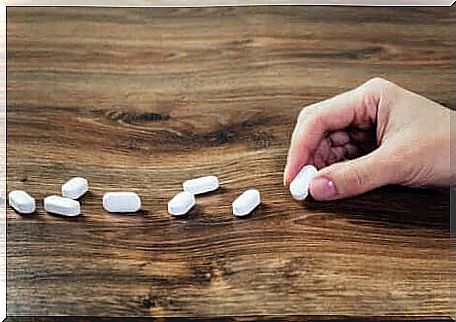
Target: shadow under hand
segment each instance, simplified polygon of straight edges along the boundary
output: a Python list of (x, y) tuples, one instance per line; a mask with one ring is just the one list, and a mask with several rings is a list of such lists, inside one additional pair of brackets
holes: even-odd
[(321, 202), (310, 199), (301, 205), (308, 210), (333, 213), (361, 220), (367, 223), (374, 221), (376, 225), (395, 226), (404, 227), (404, 225), (417, 226), (434, 229), (449, 231), (449, 210), (450, 198), (449, 189), (426, 189), (422, 188), (416, 189), (397, 186), (387, 186), (372, 191), (365, 194), (347, 199)]

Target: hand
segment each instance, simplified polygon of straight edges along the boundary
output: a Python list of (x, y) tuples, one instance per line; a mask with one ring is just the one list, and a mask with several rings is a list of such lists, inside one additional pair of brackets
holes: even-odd
[(303, 166), (307, 164), (314, 164), (320, 170), (310, 184), (310, 192), (315, 200), (331, 200), (353, 196), (387, 184), (399, 184), (413, 187), (426, 186), (446, 186), (455, 183), (455, 171), (450, 171), (450, 137), (456, 140), (456, 133), (450, 129), (450, 117), (456, 121), (456, 113), (428, 99), (406, 90), (391, 82), (378, 78), (374, 78), (355, 89), (332, 98), (306, 107), (300, 112), (292, 137), (284, 177), (284, 184), (288, 185)]

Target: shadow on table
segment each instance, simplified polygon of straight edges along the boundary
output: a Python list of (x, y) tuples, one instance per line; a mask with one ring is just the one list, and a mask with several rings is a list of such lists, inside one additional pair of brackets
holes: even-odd
[(406, 225), (411, 225), (443, 230), (449, 232), (450, 222), (450, 196), (449, 189), (415, 189), (396, 186), (387, 186), (359, 196), (347, 199), (325, 202), (321, 202), (313, 200), (306, 200), (302, 205), (305, 209), (317, 212), (333, 213), (368, 222), (374, 221), (378, 224), (393, 225), (401, 226)]

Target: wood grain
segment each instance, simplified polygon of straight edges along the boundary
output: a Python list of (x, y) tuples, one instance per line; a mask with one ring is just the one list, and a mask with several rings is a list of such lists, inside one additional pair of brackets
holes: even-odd
[[(101, 8), (7, 7), (7, 190), (24, 189), (40, 200), (37, 214), (24, 217), (8, 209), (7, 308), (9, 315), (200, 316), (272, 316), (276, 315), (347, 316), (448, 316), (450, 296), (449, 192), (386, 187), (346, 201), (295, 203), (281, 184), (287, 148), (297, 114), (303, 106), (346, 91), (375, 76), (381, 76), (453, 108), (450, 84), (452, 56), (449, 24), (455, 23), (445, 8), (412, 8), (288, 7), (154, 8)], [(44, 213), (41, 201), (46, 195), (58, 193), (62, 182), (74, 175), (87, 177), (92, 190), (82, 200), (83, 215), (72, 220)], [(220, 177), (222, 190), (199, 198), (197, 207), (183, 220), (168, 217), (165, 202), (181, 189), (182, 180), (208, 174)], [(101, 197), (106, 191), (131, 190), (141, 194), (144, 211), (134, 216), (111, 215), (102, 210)], [(261, 190), (264, 203), (251, 217), (241, 220), (232, 217), (230, 205), (235, 197), (250, 186)]]
[[(166, 321), (173, 322), (193, 322), (197, 321), (210, 322), (248, 322), (259, 321), (282, 322), (313, 322), (317, 321), (336, 322), (354, 322), (353, 317), (339, 316), (302, 316), (298, 315), (286, 316), (275, 316), (251, 316), (229, 317), (208, 317), (204, 318), (188, 317), (168, 317), (164, 318), (138, 317), (125, 317), (109, 318), (105, 317), (49, 316), (41, 316), (37, 317), (23, 316), (8, 317), (4, 322), (151, 322), (155, 321), (160, 322)], [(383, 316), (379, 317), (357, 317), (356, 321), (361, 322), (384, 321), (394, 322), (397, 321), (417, 321), (436, 322), (453, 321), (450, 317), (414, 316)]]

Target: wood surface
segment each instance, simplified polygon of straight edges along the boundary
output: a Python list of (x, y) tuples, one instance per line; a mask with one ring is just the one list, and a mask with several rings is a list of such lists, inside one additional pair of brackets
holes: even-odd
[[(449, 192), (445, 190), (409, 189), (389, 186), (352, 199), (334, 202), (294, 202), (281, 182), (289, 140), (298, 112), (304, 106), (355, 87), (372, 77), (381, 76), (452, 108), (456, 103), (451, 94), (450, 77), (454, 77), (451, 27), (454, 23), (448, 8), (284, 7), (161, 8), (7, 7), (7, 189), (24, 189), (38, 199), (37, 214), (24, 216), (7, 209), (7, 311), (9, 315), (198, 316), (204, 317), (297, 315), (321, 316), (448, 316), (450, 309), (450, 285)], [(90, 191), (82, 200), (82, 216), (71, 219), (46, 214), (41, 205), (45, 196), (59, 193), (61, 184), (73, 176), (85, 176), (90, 182)], [(197, 206), (183, 220), (169, 217), (165, 203), (180, 190), (183, 180), (202, 175), (218, 175), (222, 189), (197, 198)], [(106, 191), (133, 190), (142, 196), (143, 211), (135, 215), (115, 215), (104, 212), (100, 198)], [(230, 203), (244, 190), (254, 186), (261, 191), (263, 203), (248, 219), (235, 219), (231, 213)]]
[(420, 321), (432, 322), (454, 321), (450, 317), (414, 316), (404, 316), (360, 317), (355, 320), (351, 317), (343, 316), (301, 316), (297, 315), (279, 316), (263, 316), (212, 317), (206, 317), (202, 318), (196, 317), (159, 317), (155, 318), (147, 317), (96, 317), (66, 316), (21, 316), (7, 317), (6, 322), (156, 322), (208, 322), (252, 322), (257, 321), (280, 322), (304, 322), (302, 321), (312, 322), (316, 321), (323, 322), (362, 322), (385, 321), (391, 322)]

